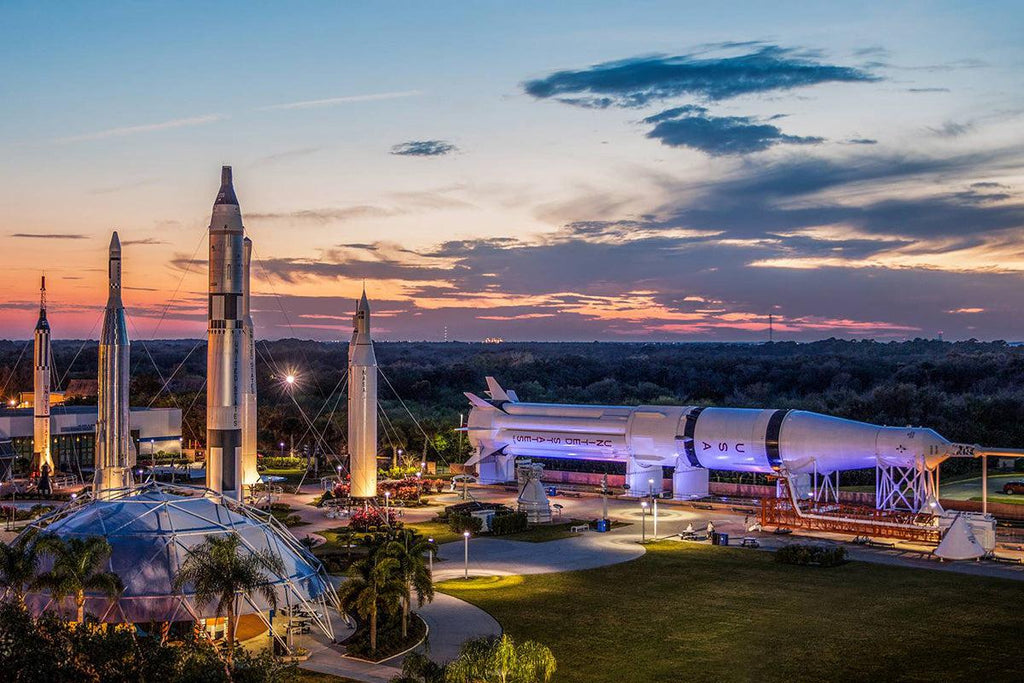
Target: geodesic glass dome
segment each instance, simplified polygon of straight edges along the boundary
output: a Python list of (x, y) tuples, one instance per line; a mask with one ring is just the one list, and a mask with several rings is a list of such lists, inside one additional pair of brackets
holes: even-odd
[[(331, 636), (326, 607), (337, 605), (337, 597), (320, 563), (278, 522), (265, 512), (227, 499), (207, 489), (149, 483), (125, 496), (109, 500), (89, 500), (70, 505), (30, 526), (63, 538), (105, 536), (112, 548), (108, 568), (119, 576), (126, 589), (115, 603), (100, 594), (86, 596), (86, 612), (105, 622), (136, 623), (194, 620), (216, 616), (214, 602), (198, 608), (187, 586), (181, 594), (172, 589), (173, 580), (189, 549), (204, 542), (208, 535), (222, 536), (236, 532), (249, 552), (269, 551), (282, 559), (286, 572), (271, 579), (277, 594), (278, 610), (298, 607), (317, 615), (313, 621)], [(258, 614), (270, 608), (261, 594), (239, 596), (237, 614)], [(55, 606), (48, 593), (29, 593), (25, 600), (36, 613)], [(39, 571), (48, 570), (51, 561), (44, 556)], [(74, 608), (70, 599), (64, 605), (70, 614)]]

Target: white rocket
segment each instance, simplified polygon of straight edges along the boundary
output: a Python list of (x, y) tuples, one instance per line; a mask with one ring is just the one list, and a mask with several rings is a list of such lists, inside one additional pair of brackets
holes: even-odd
[(243, 500), (245, 480), (244, 450), (246, 376), (248, 372), (246, 333), (246, 297), (248, 273), (245, 263), (244, 230), (239, 204), (233, 187), (231, 166), (223, 166), (221, 185), (213, 207), (209, 233), (209, 275), (207, 389), (207, 487), (239, 500)]
[(108, 266), (108, 280), (109, 288), (99, 345), (98, 378), (98, 407), (96, 428), (94, 492), (102, 499), (113, 490), (130, 488), (132, 482), (131, 469), (135, 463), (135, 452), (130, 438), (129, 385), (129, 369), (130, 349), (125, 315), (121, 294), (121, 248), (117, 232), (113, 232), (110, 244)]
[(809, 477), (862, 468), (897, 467), (931, 473), (946, 457), (975, 454), (970, 447), (951, 443), (929, 428), (885, 427), (806, 411), (653, 405), (637, 406), (564, 405), (520, 402), (513, 391), (505, 391), (493, 378), (487, 377), (489, 401), (467, 392), (472, 406), (466, 431), (477, 452), (466, 464), (478, 464), (481, 482), (492, 483), (514, 480), (516, 456), (625, 462), (627, 483), (635, 496), (661, 492), (663, 467), (675, 467), (673, 486), (676, 497), (707, 495), (709, 469)]
[(354, 328), (349, 350), (348, 415), (348, 447), (350, 456), (351, 498), (372, 498), (377, 496), (377, 366), (370, 331), (370, 309), (364, 289), (353, 319)]
[(42, 276), (40, 294), (40, 307), (39, 316), (34, 335), (33, 411), (34, 415), (33, 470), (38, 473), (44, 464), (49, 466), (51, 474), (54, 470), (51, 448), (50, 386), (51, 382), (51, 335), (46, 313), (46, 303), (45, 276)]
[(254, 326), (251, 314), (250, 281), (252, 250), (252, 241), (246, 236), (243, 241), (244, 258), (243, 267), (243, 328), (245, 333), (244, 348), (244, 361), (242, 367), (243, 379), (242, 450), (242, 482), (244, 487), (249, 487), (260, 481), (257, 469), (257, 396), (255, 366), (255, 349)]

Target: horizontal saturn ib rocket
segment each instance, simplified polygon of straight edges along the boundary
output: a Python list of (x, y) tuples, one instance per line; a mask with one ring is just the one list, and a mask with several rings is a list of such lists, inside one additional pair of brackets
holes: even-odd
[(108, 297), (104, 315), (99, 345), (98, 376), (98, 407), (96, 429), (94, 491), (98, 497), (104, 497), (114, 490), (127, 490), (132, 484), (131, 468), (135, 465), (135, 453), (130, 436), (129, 385), (129, 369), (130, 349), (124, 308), (121, 293), (121, 247), (117, 232), (113, 232), (110, 244), (108, 262)]
[(349, 348), (348, 389), (348, 448), (350, 456), (351, 498), (374, 498), (377, 494), (377, 367), (370, 329), (370, 307), (364, 290), (353, 319), (353, 333)]
[(907, 468), (930, 473), (948, 457), (976, 457), (981, 451), (977, 447), (951, 443), (930, 428), (886, 427), (800, 410), (746, 409), (709, 407), (648, 405), (632, 406), (568, 405), (520, 402), (514, 391), (505, 391), (493, 378), (488, 377), (488, 400), (467, 392), (472, 406), (466, 431), (476, 452), (467, 464), (477, 464), (483, 483), (510, 481), (515, 477), (514, 463), (517, 456), (622, 462), (626, 464), (626, 482), (635, 496), (661, 492), (662, 467), (675, 467), (673, 486), (676, 498), (707, 495), (709, 469), (803, 477), (864, 468)]
[(252, 242), (247, 246), (239, 204), (234, 190), (231, 167), (225, 165), (222, 169), (221, 185), (213, 206), (209, 234), (208, 346), (207, 365), (207, 487), (241, 501), (246, 487), (256, 482), (255, 425), (255, 383), (251, 319), (249, 315), (249, 266)]

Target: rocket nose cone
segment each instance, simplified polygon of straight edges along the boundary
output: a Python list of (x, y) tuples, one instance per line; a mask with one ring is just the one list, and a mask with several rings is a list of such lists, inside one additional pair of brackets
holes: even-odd
[(222, 172), (221, 185), (214, 205), (226, 204), (231, 205), (237, 205), (238, 201), (233, 187), (232, 166), (222, 166)]
[(114, 231), (111, 239), (109, 249), (111, 255), (120, 255), (121, 251), (121, 247), (118, 234), (116, 231)]

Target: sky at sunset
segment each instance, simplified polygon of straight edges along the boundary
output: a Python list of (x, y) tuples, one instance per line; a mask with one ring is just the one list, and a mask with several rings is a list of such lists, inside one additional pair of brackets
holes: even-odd
[(258, 336), (348, 339), (355, 300), (365, 281), (378, 339), (471, 340), (765, 340), (771, 312), (777, 339), (868, 338), (1024, 339), (1024, 6), (1019, 2), (794, 3), (580, 2), (155, 2), (6, 2), (0, 8), (0, 338), (25, 339), (35, 326), (39, 274), (46, 273), (54, 338), (96, 338), (105, 297), (106, 249), (113, 228), (121, 236), (132, 338), (203, 337), (206, 327), (206, 232), (222, 164), (231, 164), (248, 234), (254, 240), (253, 304)]

